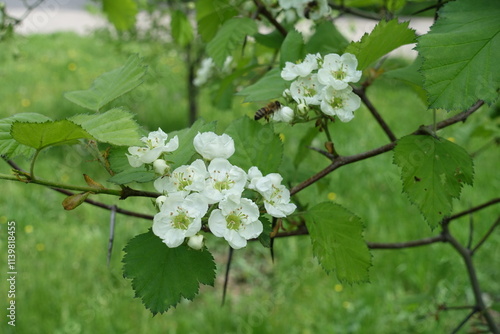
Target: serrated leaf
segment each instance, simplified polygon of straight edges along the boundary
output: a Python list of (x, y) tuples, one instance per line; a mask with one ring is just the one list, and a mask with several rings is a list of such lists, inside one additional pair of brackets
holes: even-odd
[(349, 43), (345, 37), (339, 32), (333, 23), (334, 22), (326, 21), (321, 23), (316, 26), (314, 34), (310, 38), (305, 47), (308, 54), (320, 53), (321, 55), (325, 55), (331, 53), (335, 53), (340, 54), (346, 48)]
[(439, 13), (439, 18), (431, 28), (430, 32), (419, 38), (417, 48), (424, 61), (422, 67), (422, 72), (425, 79), (424, 87), (428, 93), (429, 108), (441, 108), (449, 110), (462, 110), (469, 107), (480, 98), (490, 104), (497, 98), (500, 87), (500, 67), (498, 63), (498, 56), (500, 52), (500, 7), (498, 1), (479, 0), (463, 0), (448, 2)]
[(85, 90), (73, 91), (65, 93), (64, 96), (69, 100), (83, 107), (97, 112), (103, 106), (131, 90), (140, 85), (143, 81), (142, 79), (146, 72), (147, 67), (142, 64), (142, 59), (136, 54), (129, 57), (124, 66), (103, 74), (94, 81), (89, 89)]
[(365, 34), (359, 42), (351, 43), (344, 52), (354, 54), (358, 60), (358, 69), (363, 70), (370, 66), (374, 62), (383, 56), (403, 45), (415, 43), (416, 39), (415, 30), (409, 28), (409, 22), (405, 22), (399, 23), (397, 19), (389, 21), (380, 21), (374, 28), (370, 34)]
[(280, 67), (284, 69), (286, 62), (290, 62), (295, 63), (298, 61), (303, 59), (305, 55), (305, 46), (303, 37), (301, 33), (295, 30), (290, 30), (284, 40), (280, 49)]
[(427, 102), (427, 94), (423, 87), (423, 77), (420, 72), (420, 68), (422, 63), (422, 58), (418, 56), (411, 65), (401, 68), (389, 71), (382, 74), (382, 77), (391, 79), (396, 80), (403, 83), (412, 89), (419, 97), (422, 101)]
[(251, 120), (247, 117), (243, 117), (232, 122), (228, 127), (225, 132), (232, 137), (235, 143), (235, 153), (228, 159), (231, 163), (238, 166), (246, 171), (253, 166), (257, 166), (261, 171), (265, 175), (269, 173), (277, 172), (280, 165), (283, 153), (283, 146), (281, 141), (275, 133), (271, 124), (264, 124)]
[(124, 276), (132, 280), (132, 285), (136, 297), (141, 299), (146, 308), (150, 310), (153, 314), (166, 312), (170, 307), (177, 305), (183, 298), (191, 300), (198, 294), (200, 284), (214, 286), (216, 265), (212, 256), (208, 250), (194, 250), (184, 245), (174, 248), (167, 247), (150, 229), (147, 233), (141, 234), (130, 240), (124, 249), (123, 268)]
[(244, 38), (248, 35), (254, 35), (257, 31), (257, 25), (255, 21), (249, 18), (232, 18), (225, 22), (219, 30), (216, 35), (207, 45), (206, 49), (208, 54), (213, 60), (216, 66), (217, 66), (221, 69), (227, 57), (231, 55), (234, 50), (242, 45)]
[(128, 169), (124, 171), (118, 173), (114, 175), (106, 181), (121, 185), (128, 184), (133, 182), (144, 183), (150, 182), (156, 179), (157, 175), (152, 171), (148, 171), (144, 166), (138, 168)]
[(311, 239), (314, 255), (327, 273), (334, 271), (339, 281), (351, 283), (369, 282), (369, 274), (368, 270), (371, 265), (371, 255), (362, 235), (363, 231), (363, 226), (360, 218), (341, 206), (337, 204), (329, 202), (324, 202), (313, 207), (308, 211), (306, 223)]
[(274, 30), (274, 31), (268, 34), (262, 34), (258, 33), (254, 35), (256, 42), (262, 45), (272, 49), (276, 49), (276, 50), (280, 48), (283, 42), (285, 37), (278, 30)]
[(34, 149), (28, 146), (21, 144), (12, 137), (11, 133), (11, 129), (12, 123), (17, 122), (41, 122), (50, 121), (51, 119), (44, 115), (36, 113), (20, 113), (0, 120), (0, 155), (10, 158), (17, 156), (21, 156), (28, 157), (34, 153)]
[(177, 43), (182, 46), (185, 46), (192, 41), (194, 36), (192, 27), (186, 15), (180, 10), (175, 10), (171, 15), (171, 26), (172, 36)]
[(263, 226), (263, 232), (259, 235), (258, 239), (263, 246), (267, 248), (271, 248), (271, 239), (270, 235), (272, 231), (272, 225), (270, 221), (266, 217), (262, 216), (258, 219), (262, 222)]
[(114, 108), (102, 114), (95, 114), (91, 115), (79, 114), (68, 119), (73, 122), (80, 125), (98, 141), (101, 142), (119, 146), (129, 146), (140, 145), (139, 125), (135, 121), (132, 114), (120, 108)]
[(103, 11), (107, 16), (110, 22), (114, 25), (117, 30), (127, 30), (131, 28), (135, 25), (135, 18), (138, 12), (136, 3), (132, 0), (103, 0)]
[(173, 154), (168, 156), (172, 170), (176, 168), (189, 162), (193, 155), (197, 154), (195, 149), (193, 145), (193, 140), (196, 135), (200, 132), (209, 132), (207, 131), (215, 132), (216, 126), (216, 122), (206, 123), (203, 119), (199, 119), (189, 128), (184, 129), (179, 131), (175, 131), (168, 134), (170, 139), (177, 135), (179, 139), (179, 147)]
[(57, 121), (49, 121), (42, 123), (35, 123), (15, 122), (12, 124), (11, 133), (12, 137), (21, 144), (29, 146), (39, 150), (49, 146), (75, 143), (79, 139), (93, 139), (93, 137), (80, 126), (68, 120), (61, 120)]
[(203, 41), (206, 43), (210, 42), (216, 34), (218, 29), (224, 22), (238, 14), (238, 10), (226, 0), (222, 1), (220, 0), (199, 0), (195, 2), (196, 9), (197, 31), (201, 36)]
[(461, 190), (463, 184), (473, 185), (473, 165), (471, 157), (463, 148), (442, 138), (437, 139), (431, 136), (424, 136), (410, 135), (399, 140), (394, 150), (394, 163), (402, 169), (403, 190), (408, 196), (411, 202), (416, 204), (432, 229), (440, 223), (442, 219), (450, 214), (452, 209), (452, 198), (459, 198)]
[(267, 101), (278, 98), (282, 96), (283, 92), (288, 86), (287, 82), (281, 77), (281, 71), (278, 67), (267, 72), (263, 77), (253, 84), (243, 89), (235, 94), (238, 95), (245, 96), (244, 101), (245, 102)]

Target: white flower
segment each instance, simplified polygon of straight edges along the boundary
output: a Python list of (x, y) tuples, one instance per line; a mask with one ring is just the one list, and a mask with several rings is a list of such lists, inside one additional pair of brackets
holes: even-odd
[(202, 133), (198, 133), (193, 140), (193, 144), (197, 152), (202, 155), (204, 159), (211, 160), (215, 158), (222, 158), (227, 159), (234, 154), (235, 150), (234, 141), (229, 135), (225, 134), (219, 136), (213, 132), (206, 132)]
[(224, 200), (219, 203), (219, 208), (212, 211), (208, 221), (208, 225), (213, 234), (218, 237), (224, 237), (231, 247), (235, 249), (239, 249), (246, 246), (248, 239), (256, 238), (263, 232), (263, 224), (258, 220), (259, 216), (259, 209), (255, 203), (248, 199), (244, 198), (237, 202), (228, 199)]
[(161, 177), (155, 180), (154, 185), (155, 188), (158, 192), (172, 194), (179, 193), (184, 196), (188, 195), (191, 191), (199, 192), (204, 191), (206, 179), (209, 176), (205, 164), (201, 159), (197, 159), (189, 165), (183, 165), (177, 168), (168, 176)]
[(304, 2), (302, 11), (299, 11), (300, 14), (305, 17), (312, 20), (317, 20), (330, 14), (331, 10), (328, 4), (327, 0), (310, 1), (306, 0)]
[(318, 81), (324, 85), (331, 86), (335, 89), (339, 90), (347, 88), (349, 82), (357, 82), (361, 78), (362, 72), (356, 70), (358, 62), (355, 56), (349, 53), (346, 53), (341, 56), (337, 54), (329, 54), (324, 57), (323, 61), (322, 68), (318, 70)]
[(288, 81), (293, 80), (298, 77), (305, 77), (311, 74), (313, 70), (318, 69), (318, 61), (321, 57), (319, 53), (315, 54), (308, 54), (305, 58), (303, 62), (295, 64), (291, 62), (285, 62), (285, 68), (281, 71), (281, 76), (283, 79)]
[(179, 147), (178, 137), (176, 136), (167, 143), (168, 135), (159, 128), (158, 131), (154, 131), (149, 133), (148, 137), (142, 137), (141, 141), (145, 143), (147, 147), (141, 147), (135, 146), (131, 147), (130, 146), (128, 150), (131, 155), (127, 154), (128, 161), (132, 167), (139, 167), (146, 163), (152, 163), (159, 158), (162, 153), (175, 151)]
[(152, 229), (155, 235), (161, 238), (168, 247), (173, 248), (181, 245), (186, 237), (190, 237), (195, 235), (201, 230), (201, 219), (207, 211), (208, 205), (203, 196), (195, 193), (185, 197), (178, 195), (173, 195), (166, 198), (159, 212), (154, 217), (154, 221)]
[(273, 121), (278, 122), (286, 122), (288, 123), (292, 121), (294, 117), (294, 112), (291, 108), (287, 106), (284, 106), (277, 111), (278, 112), (273, 113), (271, 117)]
[(158, 209), (162, 209), (161, 208), (167, 197), (163, 195), (162, 195), (158, 197), (157, 197), (155, 201), (156, 205)]
[(163, 175), (167, 174), (164, 172), (168, 172), (170, 168), (168, 167), (170, 167), (165, 160), (161, 159), (158, 159), (153, 162), (153, 168), (156, 174)]
[(304, 103), (308, 105), (318, 105), (321, 103), (322, 95), (322, 91), (324, 87), (318, 80), (317, 74), (313, 74), (307, 77), (301, 77), (294, 81), (291, 85), (290, 90), (292, 98), (299, 104)]
[(235, 201), (238, 201), (243, 191), (247, 181), (247, 176), (244, 170), (236, 166), (233, 166), (228, 160), (220, 158), (214, 158), (208, 166), (209, 177), (207, 180), (205, 189), (200, 193), (206, 197), (209, 204), (217, 203), (223, 199), (229, 198)]
[(343, 122), (347, 122), (353, 119), (354, 115), (353, 111), (359, 108), (361, 103), (361, 99), (357, 95), (352, 92), (352, 89), (349, 85), (346, 89), (340, 90), (335, 90), (330, 86), (325, 89), (324, 93), (324, 97), (320, 107), (323, 113), (332, 116), (336, 116)]
[(203, 246), (203, 239), (204, 239), (203, 235), (197, 235), (190, 237), (187, 244), (189, 244), (187, 245), (193, 249), (198, 250), (200, 250)]
[(294, 212), (296, 208), (296, 204), (290, 203), (290, 191), (283, 185), (281, 185), (282, 179), (281, 175), (277, 173), (272, 173), (263, 177), (256, 167), (252, 167), (249, 171), (249, 176), (251, 175), (250, 183), (248, 187), (249, 189), (253, 189), (259, 192), (264, 197), (264, 205), (267, 213), (276, 218), (282, 218), (287, 216)]
[(194, 81), (193, 79), (193, 84), (198, 87), (201, 86), (207, 82), (211, 75), (213, 71), (214, 65), (212, 58), (205, 58), (201, 63), (201, 64), (200, 68), (196, 71), (196, 75)]

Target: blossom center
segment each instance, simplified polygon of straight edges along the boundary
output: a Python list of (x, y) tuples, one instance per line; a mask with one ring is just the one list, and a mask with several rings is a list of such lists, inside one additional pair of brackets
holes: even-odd
[(344, 80), (346, 76), (346, 72), (342, 70), (338, 70), (336, 71), (332, 71), (332, 74), (335, 79), (340, 80)]
[(178, 213), (172, 220), (172, 224), (174, 228), (183, 230), (187, 230), (192, 221), (192, 218), (188, 217), (186, 213), (182, 211), (178, 211)]
[(242, 223), (242, 219), (244, 215), (240, 213), (239, 214), (233, 213), (232, 213), (227, 216), (226, 215), (227, 228), (233, 230), (239, 230)]
[(186, 176), (185, 178), (184, 173), (176, 173), (176, 175), (175, 175), (177, 180), (176, 185), (179, 190), (185, 190), (185, 188), (192, 184), (192, 182), (189, 177), (189, 174), (187, 178)]
[(343, 99), (339, 97), (335, 97), (331, 100), (330, 104), (332, 107), (333, 108), (342, 108), (343, 106)]

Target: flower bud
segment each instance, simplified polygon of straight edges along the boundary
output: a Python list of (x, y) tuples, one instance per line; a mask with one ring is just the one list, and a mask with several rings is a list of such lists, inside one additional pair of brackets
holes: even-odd
[(203, 246), (204, 242), (203, 239), (204, 239), (203, 235), (196, 235), (191, 237), (190, 237), (188, 241), (188, 246), (196, 250), (200, 250)]
[(161, 159), (158, 159), (153, 162), (153, 166), (155, 173), (159, 174), (160, 175), (165, 175), (165, 171), (169, 172), (167, 171), (170, 169), (168, 164), (167, 164), (165, 160)]
[(160, 209), (165, 201), (167, 197), (162, 195), (157, 198), (155, 202), (156, 202), (156, 205), (158, 209)]

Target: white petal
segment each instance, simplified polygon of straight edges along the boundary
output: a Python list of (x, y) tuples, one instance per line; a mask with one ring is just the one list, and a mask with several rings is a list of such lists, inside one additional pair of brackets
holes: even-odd
[(225, 218), (222, 214), (221, 210), (220, 209), (216, 209), (212, 211), (208, 220), (208, 225), (210, 229), (210, 230), (213, 234), (214, 235), (218, 237), (223, 237), (227, 230), (227, 224)]
[(239, 231), (239, 234), (243, 237), (248, 240), (253, 238), (257, 238), (263, 231), (263, 227), (262, 223), (258, 220), (244, 226), (244, 228)]

